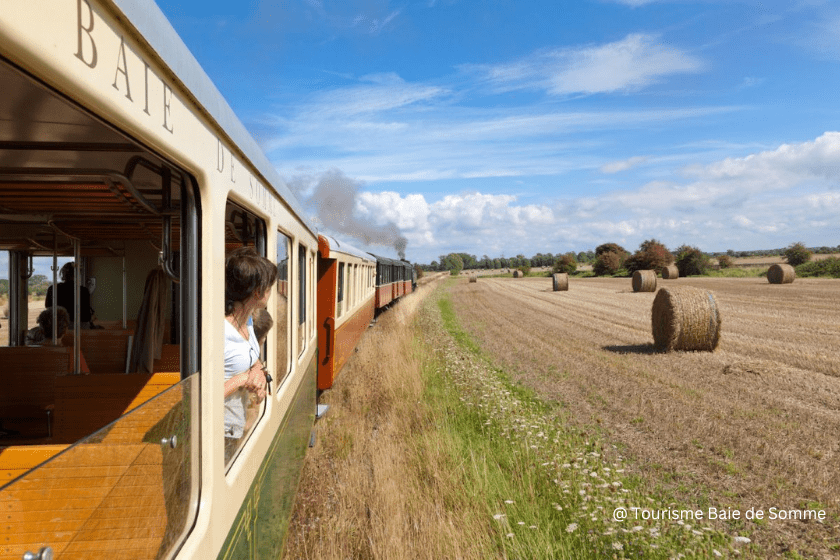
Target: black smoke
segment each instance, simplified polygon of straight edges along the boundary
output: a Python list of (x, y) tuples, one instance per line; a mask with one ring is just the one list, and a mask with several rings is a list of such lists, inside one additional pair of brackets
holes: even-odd
[(327, 228), (337, 233), (345, 234), (361, 241), (366, 245), (376, 245), (394, 248), (401, 259), (405, 257), (407, 241), (396, 224), (390, 222), (378, 227), (371, 223), (357, 219), (353, 213), (361, 183), (348, 177), (339, 170), (330, 170), (317, 177), (312, 193), (308, 193), (312, 183), (312, 179), (299, 177), (292, 180), (289, 185), (307, 206), (315, 207), (317, 219)]

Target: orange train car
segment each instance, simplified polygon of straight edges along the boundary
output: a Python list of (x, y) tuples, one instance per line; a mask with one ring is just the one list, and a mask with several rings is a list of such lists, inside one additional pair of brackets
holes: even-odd
[(317, 323), (319, 330), (318, 343), (319, 353), (317, 387), (321, 391), (331, 388), (336, 377), (352, 353), (363, 333), (374, 317), (376, 260), (370, 255), (325, 235), (319, 235), (319, 248), (317, 294)]

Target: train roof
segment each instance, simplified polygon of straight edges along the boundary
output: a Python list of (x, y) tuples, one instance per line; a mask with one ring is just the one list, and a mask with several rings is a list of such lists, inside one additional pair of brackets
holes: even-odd
[(395, 259), (379, 256), (372, 253), (368, 253), (375, 258), (377, 262), (398, 266), (406, 267), (410, 267), (412, 266), (410, 262), (405, 260)]
[(339, 241), (333, 237), (322, 234), (319, 234), (319, 250), (324, 258), (336, 258), (329, 255), (335, 252), (350, 255), (371, 262), (375, 260), (370, 253), (365, 252), (350, 245)]
[(249, 162), (288, 205), (306, 227), (316, 236), (316, 231), (306, 218), (302, 206), (251, 135), (244, 126), (163, 13), (153, 0), (111, 0), (150, 47), (159, 56), (162, 63), (167, 66), (206, 114), (227, 136), (233, 145), (241, 151)]

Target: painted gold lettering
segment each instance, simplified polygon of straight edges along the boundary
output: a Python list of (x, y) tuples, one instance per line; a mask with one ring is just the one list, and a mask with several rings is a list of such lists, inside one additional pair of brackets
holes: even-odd
[(224, 149), (220, 139), (217, 138), (217, 171), (221, 173), (224, 169)]
[[(87, 0), (77, 0), (77, 51), (74, 55), (84, 63), (91, 68), (95, 67), (97, 63), (97, 49), (92, 34), (94, 27), (94, 15), (91, 7)], [(84, 48), (83, 31), (89, 39), (91, 48), (91, 57), (89, 62), (85, 57)], [(83, 26), (82, 6), (83, 2), (87, 9), (89, 21), (89, 27)]]
[(163, 86), (163, 116), (164, 114), (163, 127), (172, 134), (173, 132), (173, 126), (169, 119), (171, 115), (171, 104), (172, 92), (168, 85), (164, 81)]
[(119, 91), (120, 88), (118, 87), (117, 82), (119, 78), (119, 74), (123, 74), (125, 82), (126, 94), (126, 98), (133, 102), (131, 95), (128, 74), (127, 62), (126, 58), (124, 37), (121, 37), (121, 41), (118, 54), (116, 71), (115, 74), (115, 79), (112, 86)]
[(148, 115), (150, 115), (149, 108), (149, 67), (148, 63), (144, 60), (144, 70), (145, 92), (145, 99), (144, 112)]

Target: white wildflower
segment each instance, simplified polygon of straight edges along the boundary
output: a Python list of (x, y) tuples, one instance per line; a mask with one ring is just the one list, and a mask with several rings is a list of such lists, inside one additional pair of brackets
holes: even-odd
[(504, 503), (507, 504), (513, 504), (516, 503), (512, 500), (505, 500)]
[(722, 555), (718, 550), (714, 549), (713, 548), (713, 552), (714, 556), (718, 557), (722, 557)]
[(566, 532), (571, 533), (575, 531), (578, 527), (579, 526), (575, 523), (570, 523), (566, 528)]
[(506, 515), (502, 513), (498, 513), (494, 515), (493, 516), (496, 521), (504, 519), (506, 516)]
[(618, 542), (613, 542), (612, 545), (612, 549), (615, 550), (619, 551), (623, 550), (623, 544), (622, 544)]

